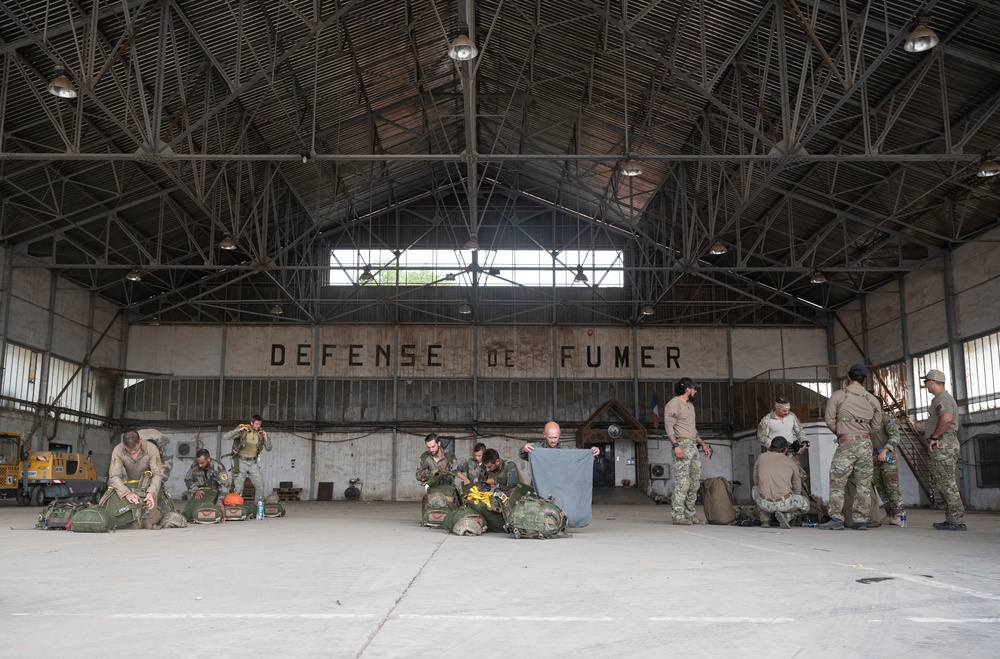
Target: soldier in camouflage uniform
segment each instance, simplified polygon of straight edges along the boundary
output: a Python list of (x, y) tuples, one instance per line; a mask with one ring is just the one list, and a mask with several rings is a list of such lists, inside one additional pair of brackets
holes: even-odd
[(185, 518), (193, 519), (195, 510), (200, 507), (201, 502), (199, 500), (204, 498), (206, 490), (200, 488), (215, 488), (217, 501), (219, 493), (229, 491), (230, 480), (228, 473), (224, 465), (210, 457), (210, 452), (203, 448), (197, 451), (194, 463), (185, 474), (184, 482), (188, 492), (189, 501), (185, 509)]
[(502, 492), (509, 497), (518, 483), (523, 482), (518, 467), (513, 461), (503, 460), (495, 449), (486, 449), (483, 456), (484, 473), (480, 481), (494, 490)]
[[(871, 437), (873, 443), (874, 459), (873, 484), (884, 502), (888, 519), (883, 523), (897, 526), (901, 525), (902, 504), (898, 470), (898, 447), (900, 439), (900, 430), (897, 421), (890, 417), (885, 417), (882, 426), (873, 430)], [(887, 461), (891, 458), (892, 462)]]
[(467, 460), (458, 467), (456, 475), (461, 480), (463, 485), (468, 485), (471, 483), (476, 483), (481, 477), (483, 470), (483, 455), (486, 450), (485, 444), (481, 443), (477, 443), (474, 448), (473, 456)]
[(837, 437), (838, 445), (831, 465), (830, 478), (829, 522), (819, 525), (820, 529), (839, 530), (845, 529), (843, 511), (846, 485), (849, 478), (853, 480), (858, 494), (854, 500), (852, 529), (866, 531), (871, 509), (871, 497), (866, 495), (870, 491), (873, 474), (872, 446), (871, 437), (873, 430), (882, 427), (882, 409), (876, 398), (865, 390), (863, 385), (867, 377), (867, 370), (861, 363), (850, 366), (848, 374), (850, 382), (847, 388), (835, 392), (828, 401), (825, 416), (826, 424)]
[(259, 456), (264, 450), (271, 451), (272, 445), (266, 432), (262, 430), (262, 416), (254, 415), (249, 425), (241, 425), (223, 437), (223, 442), (232, 441), (233, 469), (231, 485), (237, 493), (241, 493), (246, 478), (249, 477), (254, 487), (256, 501), (260, 502), (266, 494), (264, 489), (265, 485), (263, 474), (259, 465)]
[(933, 482), (944, 499), (946, 508), (946, 518), (944, 522), (934, 523), (934, 528), (938, 530), (967, 531), (967, 527), (964, 521), (964, 506), (957, 483), (955, 471), (960, 455), (960, 446), (958, 437), (959, 415), (956, 400), (944, 389), (945, 375), (939, 370), (933, 369), (923, 378), (924, 386), (933, 397), (929, 407), (928, 416), (925, 427), (931, 456), (931, 466)]
[(696, 427), (696, 417), (692, 401), (700, 386), (690, 378), (686, 377), (680, 379), (675, 387), (675, 397), (668, 401), (664, 408), (664, 430), (672, 446), (674, 455), (674, 474), (675, 484), (672, 502), (672, 524), (681, 525), (704, 524), (696, 515), (695, 505), (701, 477), (701, 461), (699, 447), (706, 457), (711, 457), (711, 450), (699, 436)]
[(430, 433), (425, 438), (426, 451), (420, 457), (419, 465), (416, 471), (416, 478), (420, 483), (425, 483), (437, 474), (442, 476), (436, 480), (438, 484), (453, 483), (454, 477), (458, 464), (455, 456), (452, 452), (446, 451), (441, 447), (439, 436), (435, 433)]
[[(161, 495), (161, 485), (163, 481), (163, 469), (158, 449), (154, 444), (142, 440), (137, 431), (131, 430), (123, 433), (122, 442), (112, 450), (109, 472), (108, 485), (116, 490), (121, 499), (133, 504), (143, 503), (144, 512), (140, 524), (141, 528), (158, 528), (159, 523), (165, 513), (173, 512), (172, 507)], [(153, 475), (143, 498), (125, 484), (125, 480), (138, 481), (147, 470)]]

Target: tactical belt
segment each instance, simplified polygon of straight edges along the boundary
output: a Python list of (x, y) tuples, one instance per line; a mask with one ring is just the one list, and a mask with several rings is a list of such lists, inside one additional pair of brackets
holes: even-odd
[(860, 434), (858, 435), (848, 435), (838, 438), (838, 442), (841, 443), (857, 440), (870, 439), (870, 436), (866, 434)]
[(772, 503), (780, 503), (787, 500), (791, 498), (792, 494), (790, 493), (780, 497), (782, 498), (774, 499), (765, 497), (761, 497), (762, 500)]

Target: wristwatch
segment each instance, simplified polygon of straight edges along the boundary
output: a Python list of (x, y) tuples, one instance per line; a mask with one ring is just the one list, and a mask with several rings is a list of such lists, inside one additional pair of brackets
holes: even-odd
[(672, 448), (676, 449), (677, 448), (681, 445), (675, 441), (673, 444), (672, 442)]

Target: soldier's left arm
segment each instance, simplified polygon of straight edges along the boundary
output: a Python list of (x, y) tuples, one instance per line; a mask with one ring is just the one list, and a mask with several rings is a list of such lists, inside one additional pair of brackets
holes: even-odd
[(272, 451), (272, 445), (269, 434), (270, 433), (262, 432), (263, 446), (266, 451)]
[(152, 494), (154, 498), (158, 495), (164, 479), (164, 470), (158, 449), (150, 446), (153, 450), (149, 452), (150, 464), (150, 471), (152, 474), (152, 479), (148, 488), (147, 492)]

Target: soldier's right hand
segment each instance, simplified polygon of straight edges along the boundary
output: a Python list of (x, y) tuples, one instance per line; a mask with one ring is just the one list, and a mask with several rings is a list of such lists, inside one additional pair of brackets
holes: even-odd
[(198, 499), (203, 498), (204, 494), (203, 490), (200, 489), (195, 493), (193, 498)]
[(532, 452), (534, 447), (533, 444), (528, 443), (527, 442), (522, 449), (523, 451), (528, 453)]

